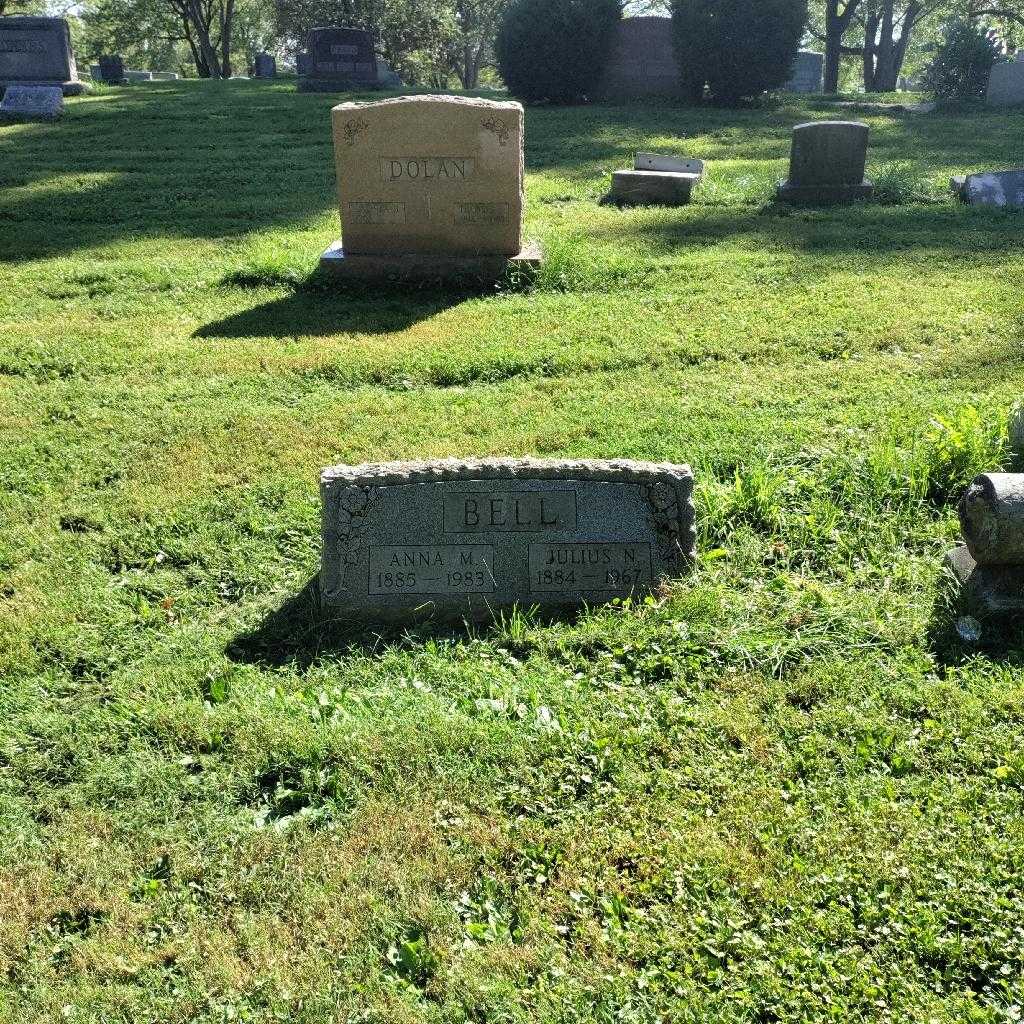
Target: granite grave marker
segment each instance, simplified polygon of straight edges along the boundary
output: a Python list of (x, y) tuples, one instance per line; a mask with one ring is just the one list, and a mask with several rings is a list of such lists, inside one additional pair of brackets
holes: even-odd
[(807, 205), (825, 205), (870, 198), (873, 192), (873, 184), (864, 177), (869, 131), (869, 126), (859, 122), (819, 121), (797, 125), (793, 132), (789, 177), (780, 183), (777, 194), (779, 201)]
[(331, 467), (322, 473), (323, 531), (322, 600), (352, 619), (395, 621), (422, 616), (481, 618), (512, 605), (565, 608), (600, 603), (656, 589), (662, 580), (682, 576), (696, 557), (692, 474), (688, 466), (620, 461), (552, 461), (521, 459), (394, 463)]
[(63, 18), (7, 15), (0, 18), (0, 90), (9, 85), (38, 85), (59, 87), (65, 96), (78, 95), (88, 90), (89, 86), (78, 80), (77, 70), (71, 46), (68, 24)]
[(126, 82), (124, 61), (120, 55), (104, 55), (99, 58), (99, 64), (100, 80), (106, 85), (122, 85)]
[(705, 168), (704, 161), (643, 152), (635, 154), (634, 169), (613, 171), (611, 190), (602, 201), (621, 206), (680, 206), (689, 202), (694, 188), (703, 179)]
[(1024, 51), (1018, 51), (1015, 60), (1001, 62), (992, 66), (985, 101), (991, 106), (1010, 106), (1024, 104)]
[(790, 79), (782, 86), (783, 91), (803, 94), (822, 93), (823, 85), (824, 54), (812, 51), (800, 51), (795, 58)]
[(329, 92), (353, 89), (379, 89), (377, 61), (372, 36), (366, 31), (349, 28), (313, 28), (308, 34), (307, 47), (310, 59), (299, 81), (299, 90)]
[(681, 91), (679, 71), (675, 53), (671, 18), (656, 16), (626, 17), (617, 24), (609, 58), (598, 91), (598, 97), (609, 102), (621, 100), (663, 96), (676, 97)]
[(1012, 169), (1007, 171), (985, 172), (955, 177), (951, 181), (951, 188), (965, 202), (970, 205), (1024, 208), (1024, 169)]
[(519, 104), (451, 96), (411, 96), (366, 103), (344, 103), (335, 107), (332, 112), (342, 238), (324, 253), (320, 266), (337, 275), (441, 277), (466, 274), (484, 278), (501, 276), (510, 266), (533, 267), (540, 255), (522, 242), (523, 188), (523, 109)]
[(274, 56), (268, 53), (260, 53), (255, 56), (253, 77), (261, 79), (272, 79), (276, 77), (276, 61)]
[(3, 99), (0, 103), (0, 123), (41, 122), (57, 121), (64, 113), (64, 98), (60, 86), (31, 86), (11, 85), (6, 88)]

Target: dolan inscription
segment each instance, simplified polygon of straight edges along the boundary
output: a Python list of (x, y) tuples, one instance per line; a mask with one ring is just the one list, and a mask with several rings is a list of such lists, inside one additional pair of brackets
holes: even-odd
[(381, 177), (385, 182), (421, 181), (465, 180), (473, 175), (474, 167), (474, 160), (466, 157), (454, 158), (396, 158), (388, 157), (380, 159)]
[(333, 467), (322, 474), (324, 552), (320, 586), (325, 603), (356, 619), (407, 620), (426, 615), (481, 618), (508, 606), (573, 607), (651, 591), (662, 581), (684, 575), (696, 555), (691, 472), (686, 466), (618, 461), (563, 462), (526, 459), (377, 464)]

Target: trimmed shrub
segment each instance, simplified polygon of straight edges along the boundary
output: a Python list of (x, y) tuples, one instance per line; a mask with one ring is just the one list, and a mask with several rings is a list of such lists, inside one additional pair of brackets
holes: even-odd
[(598, 83), (610, 56), (616, 26), (622, 16), (620, 0), (512, 0), (501, 23), (496, 42), (497, 61), (506, 86), (513, 95), (528, 103), (573, 103), (586, 99)]
[(1001, 49), (994, 31), (986, 29), (973, 20), (960, 19), (949, 23), (946, 27), (943, 40), (923, 76), (923, 88), (937, 99), (948, 100), (965, 100), (985, 97), (992, 67), (1002, 59)]
[(808, 0), (672, 0), (673, 28), (681, 77), (691, 98), (699, 99), (706, 84), (712, 100), (725, 105), (735, 104), (781, 86), (789, 79), (807, 20)]

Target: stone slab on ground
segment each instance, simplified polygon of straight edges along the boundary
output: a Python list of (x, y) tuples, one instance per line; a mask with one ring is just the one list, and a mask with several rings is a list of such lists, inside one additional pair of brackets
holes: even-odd
[(508, 607), (573, 608), (655, 591), (663, 580), (683, 576), (696, 556), (692, 474), (688, 466), (620, 461), (493, 460), (340, 465), (322, 472), (323, 560), (320, 582), (323, 601), (342, 616), (356, 620), (403, 621), (424, 617), (480, 619)]
[(963, 176), (956, 176), (951, 179), (950, 187), (963, 201), (971, 205), (1024, 208), (1024, 169), (1014, 169), (997, 172), (984, 172)]
[(79, 95), (89, 90), (91, 86), (78, 80), (77, 68), (72, 50), (68, 22), (61, 18), (49, 17), (8, 15), (0, 17), (0, 93), (8, 85), (59, 86), (65, 96)]
[(979, 566), (966, 546), (959, 546), (946, 554), (946, 563), (961, 586), (961, 600), (965, 608), (980, 617), (987, 618), (1024, 615), (1024, 566)]
[(606, 198), (609, 203), (625, 206), (680, 206), (689, 203), (694, 188), (702, 180), (702, 174), (672, 171), (621, 170), (613, 172), (611, 190)]
[(6, 88), (3, 100), (0, 104), (0, 123), (43, 122), (57, 121), (64, 114), (64, 96), (60, 86), (29, 86), (11, 85)]
[(646, 152), (636, 152), (634, 160), (634, 170), (678, 172), (703, 176), (705, 172), (705, 164), (703, 160), (692, 158), (683, 158), (669, 155)]
[(544, 258), (539, 243), (530, 242), (515, 256), (498, 255), (454, 256), (442, 254), (347, 254), (339, 238), (320, 256), (320, 271), (338, 280), (367, 281), (372, 280), (434, 282), (459, 282), (489, 284), (521, 276), (527, 279), (535, 275)]
[(348, 256), (434, 254), (448, 257), (519, 256), (523, 249), (523, 109), (520, 104), (454, 96), (421, 95), (386, 99), (369, 103), (343, 103), (332, 109), (338, 195), (345, 252)]

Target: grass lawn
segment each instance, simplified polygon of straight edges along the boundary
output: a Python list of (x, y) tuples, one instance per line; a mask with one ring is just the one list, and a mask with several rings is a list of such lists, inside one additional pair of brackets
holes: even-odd
[[(977, 649), (956, 641), (940, 559), (957, 535), (955, 499), (973, 472), (1010, 464), (1004, 424), (1024, 374), (1024, 213), (964, 209), (944, 194), (951, 173), (1020, 165), (1024, 113), (866, 114), (883, 202), (830, 211), (781, 211), (766, 201), (786, 166), (791, 125), (836, 114), (814, 98), (742, 113), (642, 106), (527, 111), (528, 232), (550, 255), (533, 290), (473, 296), (424, 290), (327, 290), (309, 274), (337, 230), (327, 96), (299, 95), (284, 82), (164, 83), (72, 99), (61, 124), (0, 127), (0, 1022), (538, 1022), (1019, 1021), (1024, 1007), (1024, 634), (991, 630)], [(688, 461), (698, 474), (702, 569), (664, 599), (544, 625), (525, 613), (479, 629), (335, 638), (309, 617), (300, 596), (319, 565), (318, 470), (337, 461), (524, 454)], [(685, 210), (621, 211), (596, 205), (611, 173), (642, 146), (710, 159), (710, 179)]]

